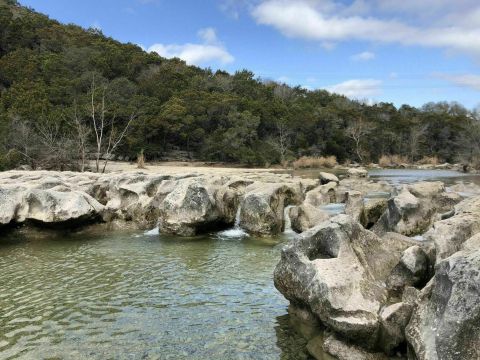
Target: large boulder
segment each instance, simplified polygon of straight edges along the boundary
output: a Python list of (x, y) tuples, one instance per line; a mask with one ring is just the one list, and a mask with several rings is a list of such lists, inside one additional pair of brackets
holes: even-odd
[(386, 232), (392, 231), (409, 236), (421, 234), (427, 231), (435, 221), (441, 218), (444, 213), (452, 210), (457, 203), (461, 201), (461, 197), (453, 193), (446, 192), (443, 183), (439, 182), (421, 182), (412, 185), (404, 186), (398, 195), (390, 199), (388, 203), (387, 209), (374, 226), (373, 231), (380, 235)]
[(18, 216), (24, 206), (25, 202), (25, 188), (21, 187), (13, 186), (9, 186), (0, 188), (0, 225), (6, 225), (16, 221), (18, 221)]
[(32, 189), (26, 194), (24, 208), (19, 214), (17, 221), (20, 222), (27, 220), (40, 224), (49, 225), (79, 225), (93, 221), (99, 218), (104, 208), (100, 203), (87, 194), (79, 191), (66, 191), (66, 192), (51, 190), (44, 190)]
[(330, 215), (324, 211), (320, 209), (309, 204), (305, 203), (299, 206), (294, 206), (289, 209), (289, 218), (290, 216), (292, 230), (299, 233), (303, 232), (329, 219)]
[(371, 232), (365, 229), (357, 222), (347, 215), (339, 215), (301, 234), (283, 249), (281, 259), (274, 272), (274, 283), (278, 290), (293, 304), (308, 309), (319, 318), (324, 325), (352, 341), (371, 348), (376, 347), (379, 340), (380, 328), (379, 312), (387, 300), (387, 291), (385, 287), (385, 280), (399, 261), (404, 250), (411, 246), (411, 241), (391, 241), (387, 239), (381, 239)]
[(355, 219), (356, 221), (360, 221), (364, 210), (364, 199), (361, 192), (357, 191), (348, 191), (346, 194), (345, 209), (345, 213)]
[(168, 194), (160, 205), (159, 212), (159, 227), (161, 232), (185, 236), (193, 236), (211, 229), (222, 228), (228, 225), (231, 225), (232, 219), (226, 218), (217, 205), (216, 200), (217, 185), (210, 183), (205, 179), (200, 179), (195, 178), (182, 180), (175, 187), (172, 192)]
[(402, 255), (400, 261), (391, 272), (386, 281), (387, 288), (395, 295), (400, 295), (405, 287), (409, 286), (418, 287), (423, 287), (429, 279), (429, 260), (428, 256), (420, 246), (414, 245), (405, 250)]
[(101, 179), (90, 190), (106, 203), (105, 219), (109, 221), (116, 219), (120, 219), (126, 221), (134, 221), (145, 227), (150, 227), (156, 224), (160, 215), (159, 208), (162, 201), (177, 185), (177, 180), (167, 175), (148, 175), (141, 173), (133, 173), (128, 176), (113, 176), (109, 177), (105, 180)]
[(240, 220), (240, 226), (250, 233), (260, 235), (266, 235), (277, 234), (283, 231), (284, 227), (284, 210), (286, 206), (301, 203), (302, 195), (300, 190), (287, 184), (267, 183), (265, 184), (254, 184), (247, 188), (241, 205)]
[(305, 193), (305, 203), (317, 207), (323, 205), (327, 205), (331, 203), (337, 203), (336, 193), (337, 183), (335, 182), (330, 182), (323, 185), (317, 187)]
[(413, 358), (420, 360), (435, 360), (480, 359), (480, 248), (475, 251), (465, 252), (459, 252), (443, 260), (437, 265), (435, 277), (431, 281), (422, 291), (417, 303), (411, 319), (406, 329), (406, 334), (410, 349), (414, 354)]
[(388, 199), (384, 198), (375, 198), (371, 199), (365, 199), (363, 210), (362, 215), (361, 213), (360, 221), (365, 228), (369, 229), (373, 227), (378, 221), (385, 211), (387, 209)]
[(455, 215), (449, 218), (435, 222), (433, 228), (428, 231), (425, 235), (426, 239), (434, 242), (436, 249), (436, 261), (438, 262), (448, 257), (461, 249), (464, 242), (474, 235), (480, 232), (480, 196), (476, 196), (465, 200), (458, 204), (455, 208)]

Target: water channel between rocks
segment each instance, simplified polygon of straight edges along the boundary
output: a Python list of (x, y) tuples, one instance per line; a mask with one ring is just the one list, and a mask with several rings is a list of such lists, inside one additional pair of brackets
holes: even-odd
[[(144, 233), (139, 231), (107, 232), (99, 225), (73, 233), (14, 231), (0, 237), (0, 359), (15, 359), (72, 358), (79, 359), (179, 359), (308, 359), (305, 342), (292, 327), (286, 310), (289, 303), (274, 289), (272, 272), (279, 259), (281, 246), (294, 235), (289, 231), (276, 238), (256, 238), (248, 235), (237, 226), (226, 231), (189, 239), (181, 239), (160, 234), (156, 230)], [(374, 178), (396, 183), (438, 179), (450, 183), (471, 179), (456, 173), (436, 172), (437, 176), (413, 176), (410, 171), (395, 173), (374, 173)], [(341, 207), (332, 206), (331, 211), (341, 211)]]

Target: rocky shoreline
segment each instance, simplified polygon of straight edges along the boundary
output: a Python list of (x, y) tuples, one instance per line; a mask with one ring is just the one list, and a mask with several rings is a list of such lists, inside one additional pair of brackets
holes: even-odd
[[(273, 236), (284, 231), (287, 222), (298, 235), (282, 251), (281, 259), (274, 273), (274, 285), (290, 302), (291, 315), (306, 323), (312, 330), (307, 333), (308, 349), (312, 356), (321, 359), (320, 352), (326, 352), (340, 359), (382, 359), (394, 356), (412, 359), (480, 359), (480, 194), (465, 198), (461, 188), (446, 188), (442, 182), (421, 182), (396, 188), (385, 182), (372, 182), (363, 168), (350, 168), (343, 180), (330, 173), (320, 173), (318, 179), (307, 179), (268, 172), (242, 171), (204, 173), (190, 170), (173, 174), (166, 168), (164, 173), (128, 172), (106, 174), (39, 171), (11, 171), (0, 173), (0, 225), (4, 227), (26, 224), (37, 227), (69, 228), (102, 222), (121, 227), (129, 224), (144, 230), (159, 226), (160, 232), (188, 237), (212, 230), (231, 228), (235, 224), (255, 236)], [(341, 204), (344, 214), (334, 215), (326, 209), (333, 204)], [(414, 238), (421, 235), (422, 241)]]

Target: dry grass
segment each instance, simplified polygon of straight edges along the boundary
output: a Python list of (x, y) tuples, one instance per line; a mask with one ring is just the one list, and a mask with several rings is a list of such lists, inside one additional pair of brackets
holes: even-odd
[(422, 159), (417, 162), (418, 164), (423, 165), (438, 165), (440, 162), (437, 156), (433, 156), (429, 157), (428, 156), (424, 156)]
[(393, 167), (398, 166), (402, 164), (409, 164), (410, 162), (408, 158), (409, 157), (398, 155), (382, 155), (380, 159), (379, 160), (379, 165), (382, 167)]
[(307, 157), (305, 156), (300, 158), (293, 162), (293, 166), (295, 169), (306, 168), (332, 168), (337, 165), (337, 160), (335, 156), (317, 157)]

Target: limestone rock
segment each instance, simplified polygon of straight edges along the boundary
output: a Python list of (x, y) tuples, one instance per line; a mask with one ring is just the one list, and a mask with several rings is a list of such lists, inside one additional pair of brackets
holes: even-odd
[(192, 236), (215, 227), (225, 227), (226, 221), (217, 206), (215, 199), (215, 195), (216, 189), (214, 185), (209, 184), (203, 179), (186, 179), (178, 184), (173, 191), (168, 194), (160, 205), (160, 217), (159, 226), (161, 232), (169, 233), (184, 236)]
[(365, 229), (357, 222), (347, 215), (338, 215), (330, 220), (304, 232), (282, 250), (281, 259), (274, 272), (274, 283), (277, 288), (290, 302), (310, 309), (326, 326), (350, 340), (368, 347), (374, 347), (378, 339), (380, 324), (378, 314), (387, 297), (384, 281), (401, 258), (402, 252), (410, 246), (410, 242), (392, 241), (378, 238), (375, 234)]
[(387, 209), (374, 226), (373, 231), (380, 235), (386, 232), (391, 231), (410, 236), (421, 234), (428, 230), (436, 220), (440, 219), (442, 214), (452, 210), (456, 204), (462, 199), (456, 195), (452, 194), (446, 192), (443, 183), (439, 182), (422, 182), (411, 185), (404, 186), (400, 193), (388, 201)]
[(364, 210), (364, 200), (361, 192), (357, 191), (348, 191), (346, 194), (345, 209), (345, 213), (350, 216), (357, 221), (360, 221)]
[(44, 190), (32, 189), (27, 194), (25, 198), (25, 212), (20, 216), (27, 220), (34, 221), (38, 223), (62, 225), (63, 224), (81, 224), (95, 220), (103, 210), (103, 206), (90, 196), (84, 193), (75, 191), (63, 192), (52, 190)]
[(316, 188), (307, 192), (305, 196), (305, 203), (311, 205), (315, 207), (328, 204), (337, 202), (336, 195), (337, 182), (330, 182), (329, 183), (319, 186)]
[(246, 190), (241, 206), (240, 221), (240, 226), (244, 229), (251, 233), (259, 235), (267, 235), (280, 233), (283, 229), (284, 225), (284, 208), (289, 205), (301, 202), (301, 193), (296, 189), (285, 184), (262, 184)]
[(395, 294), (400, 295), (405, 286), (423, 286), (428, 281), (429, 269), (429, 260), (427, 255), (423, 249), (420, 246), (416, 245), (408, 248), (403, 253), (399, 263), (397, 264), (388, 277), (386, 282), (387, 288)]
[(380, 313), (381, 330), (380, 333), (380, 345), (387, 354), (392, 353), (401, 344), (405, 341), (405, 329), (410, 319), (412, 311), (412, 305), (400, 302), (388, 306), (382, 309)]
[(370, 352), (358, 346), (345, 342), (341, 340), (333, 334), (329, 334), (324, 339), (321, 335), (308, 342), (307, 347), (310, 353), (315, 359), (324, 360), (323, 351), (331, 355), (336, 359), (341, 360), (388, 360), (388, 357), (381, 353), (375, 352)]
[(339, 181), (338, 177), (335, 175), (331, 173), (324, 172), (320, 172), (319, 175), (319, 177), (321, 185), (324, 185), (330, 182), (333, 182), (338, 183)]
[(463, 243), (474, 235), (480, 232), (480, 196), (476, 196), (467, 199), (458, 204), (455, 208), (455, 216), (435, 222), (433, 228), (426, 233), (424, 238), (435, 242), (437, 263), (458, 251), (461, 250)]
[(406, 330), (406, 337), (411, 349), (418, 360), (442, 359), (446, 360), (467, 359), (480, 359), (480, 250), (471, 252), (459, 252), (445, 259), (438, 264), (435, 276), (426, 288), (422, 292)]
[(362, 168), (350, 168), (349, 170), (348, 168), (347, 175), (349, 177), (355, 177), (364, 178), (368, 176), (368, 172), (366, 169)]
[(290, 208), (288, 216), (290, 216), (292, 230), (299, 233), (303, 232), (329, 219), (329, 214), (324, 211), (309, 204), (304, 204)]

